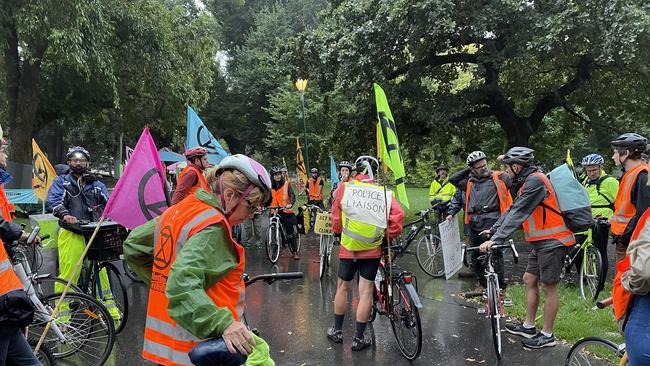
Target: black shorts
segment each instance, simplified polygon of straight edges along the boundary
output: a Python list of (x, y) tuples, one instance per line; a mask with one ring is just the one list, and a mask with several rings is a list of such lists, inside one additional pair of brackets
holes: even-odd
[(528, 262), (525, 272), (538, 276), (541, 283), (550, 285), (557, 284), (560, 280), (565, 258), (567, 251), (567, 247), (558, 247), (548, 251), (538, 252), (534, 249), (529, 253)]
[(370, 281), (374, 281), (380, 262), (381, 258), (374, 258), (372, 259), (340, 259), (339, 262), (338, 277), (344, 281), (352, 281), (357, 271), (358, 271), (361, 277)]

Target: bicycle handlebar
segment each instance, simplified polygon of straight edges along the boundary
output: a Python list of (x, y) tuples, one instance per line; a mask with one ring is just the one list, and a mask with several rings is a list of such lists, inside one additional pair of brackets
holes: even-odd
[(612, 305), (613, 301), (613, 299), (614, 298), (610, 297), (608, 298), (607, 298), (597, 302), (596, 305), (596, 306), (598, 309), (602, 309)]
[(246, 274), (243, 275), (245, 286), (248, 286), (260, 280), (263, 280), (269, 284), (277, 280), (284, 280), (299, 279), (304, 277), (304, 272), (282, 272), (280, 273), (274, 273), (258, 275), (253, 277), (250, 277)]
[(311, 204), (307, 204), (306, 206), (309, 210), (309, 208), (314, 209), (316, 209), (322, 212), (328, 212), (327, 210), (323, 209), (316, 205)]
[[(510, 239), (509, 244), (495, 245), (491, 245), (490, 249), (493, 253), (495, 250), (504, 249), (511, 249), (513, 253), (513, 262), (518, 263), (519, 256), (517, 251), (514, 245), (514, 241)], [(467, 247), (464, 243), (462, 247), (463, 253), (463, 259), (465, 256), (465, 252), (479, 251), (479, 247)]]

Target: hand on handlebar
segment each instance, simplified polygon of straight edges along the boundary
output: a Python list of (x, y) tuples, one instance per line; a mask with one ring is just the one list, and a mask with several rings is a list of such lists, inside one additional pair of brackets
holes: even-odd
[[(30, 233), (23, 231), (20, 238), (19, 237), (19, 241), (23, 242), (27, 242), (28, 238), (30, 237)], [(32, 242), (35, 244), (39, 244), (41, 243), (41, 239), (39, 236), (35, 236)]]
[(479, 250), (482, 252), (488, 252), (492, 246), (492, 245), (496, 244), (493, 241), (489, 240), (483, 243), (479, 246)]
[(453, 216), (452, 215), (448, 215), (446, 218), (447, 221), (451, 222), (453, 220)]
[(230, 353), (239, 353), (243, 355), (249, 355), (252, 351), (256, 344), (251, 332), (247, 328), (244, 324), (238, 321), (234, 321), (224, 332), (222, 336)]

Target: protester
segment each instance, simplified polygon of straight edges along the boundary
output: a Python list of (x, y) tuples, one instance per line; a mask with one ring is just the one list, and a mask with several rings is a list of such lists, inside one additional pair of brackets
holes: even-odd
[(204, 171), (208, 168), (209, 164), (208, 160), (207, 149), (202, 147), (196, 147), (186, 151), (185, 154), (188, 164), (180, 173), (177, 180), (177, 186), (172, 196), (171, 204), (175, 204), (179, 202), (187, 196), (193, 194), (199, 187), (205, 190), (209, 190), (204, 175)]

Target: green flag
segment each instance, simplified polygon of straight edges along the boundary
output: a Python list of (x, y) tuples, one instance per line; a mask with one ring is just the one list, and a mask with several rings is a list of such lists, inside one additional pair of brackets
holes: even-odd
[(409, 204), (404, 181), (405, 171), (402, 157), (399, 148), (399, 144), (395, 122), (392, 116), (385, 93), (379, 85), (374, 82), (374, 88), (376, 103), (378, 120), (377, 125), (377, 148), (378, 156), (386, 167), (392, 171), (396, 182), (398, 199), (406, 208), (409, 208)]

